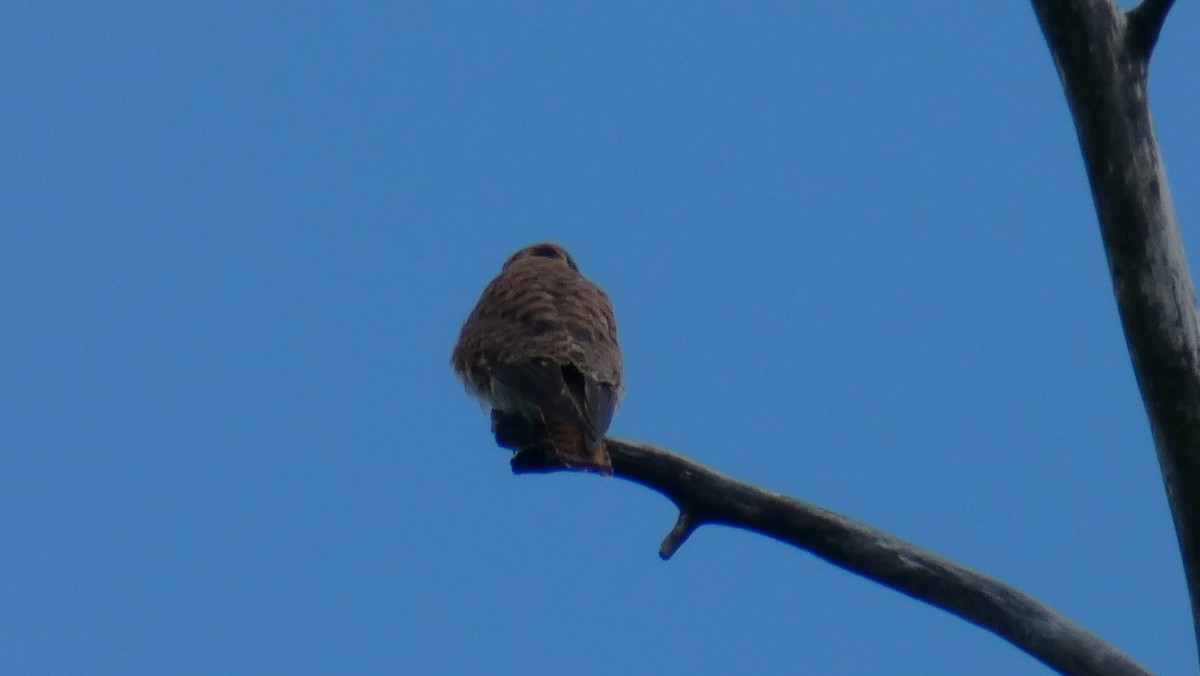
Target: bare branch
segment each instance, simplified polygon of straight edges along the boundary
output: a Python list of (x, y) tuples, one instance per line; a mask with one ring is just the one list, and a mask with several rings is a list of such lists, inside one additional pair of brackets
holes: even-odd
[(1100, 223), (1121, 320), (1152, 431), (1186, 571), (1196, 631), (1200, 632), (1200, 317), (1197, 313), (1196, 296), (1147, 102), (1148, 57), (1171, 1), (1147, 0), (1126, 17), (1108, 0), (1033, 0), (1033, 4), (1059, 72), (1075, 122)]
[(686, 458), (648, 444), (609, 437), (605, 439), (615, 476), (644, 485), (664, 495), (680, 508), (680, 518), (663, 544), (659, 554), (668, 559), (697, 526), (707, 523), (723, 524), (766, 535), (810, 552), (838, 566), (954, 614), (996, 634), (1056, 670), (1073, 674), (1126, 675), (1150, 673), (1121, 651), (1021, 591), (888, 534), (816, 506), (732, 478)]
[(1140, 5), (1126, 14), (1127, 22), (1127, 38), (1126, 43), (1132, 56), (1143, 61), (1148, 61), (1154, 48), (1167, 15), (1173, 4), (1174, 0), (1144, 0)]

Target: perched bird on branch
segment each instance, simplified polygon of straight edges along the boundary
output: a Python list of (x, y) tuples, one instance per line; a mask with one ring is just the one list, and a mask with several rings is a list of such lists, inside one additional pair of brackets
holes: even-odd
[(515, 471), (546, 471), (562, 467), (586, 468), (611, 475), (612, 467), (603, 439), (623, 392), (622, 363), (611, 301), (602, 289), (584, 277), (567, 251), (555, 243), (540, 243), (519, 250), (508, 259), (499, 275), (489, 284), (463, 326), (450, 363), (468, 390), (492, 408), (492, 428), (498, 444), (516, 451), (510, 463)]

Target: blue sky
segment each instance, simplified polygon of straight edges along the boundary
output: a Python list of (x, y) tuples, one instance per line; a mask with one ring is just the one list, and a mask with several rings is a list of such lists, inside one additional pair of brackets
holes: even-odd
[[(611, 431), (667, 446), (728, 473), (836, 510), (921, 544), (1024, 589), (1163, 673), (1194, 673), (1196, 654), (1184, 580), (1157, 464), (1116, 313), (1078, 146), (1052, 62), (1028, 3), (326, 3), (13, 3), (0, 8), (0, 541), (0, 673), (787, 673), (1038, 674), (1042, 666), (987, 632), (771, 540), (720, 527), (703, 528), (666, 564), (655, 553), (675, 514), (661, 496), (619, 480), (577, 475), (515, 477), (447, 363), (459, 327), (483, 287), (513, 250), (540, 239), (557, 239), (615, 300), (629, 393)], [(1200, 191), (1195, 3), (1178, 3), (1164, 30), (1152, 69), (1152, 105), (1185, 238), (1195, 261)]]

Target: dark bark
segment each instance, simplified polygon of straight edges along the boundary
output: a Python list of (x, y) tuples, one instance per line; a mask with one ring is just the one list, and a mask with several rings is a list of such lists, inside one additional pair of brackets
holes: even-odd
[(721, 524), (760, 533), (808, 551), (836, 565), (955, 614), (998, 635), (1059, 672), (1075, 674), (1118, 675), (1150, 673), (1125, 654), (1067, 618), (1061, 616), (1023, 592), (883, 532), (824, 509), (723, 475), (694, 461), (650, 445), (611, 437), (606, 440), (615, 476), (639, 483), (664, 495), (678, 506), (681, 516), (660, 547), (660, 556), (668, 559), (696, 527), (706, 524)]
[[(615, 476), (639, 483), (664, 495), (679, 508), (679, 518), (660, 546), (659, 555), (668, 560), (697, 528), (706, 524), (720, 524), (757, 532), (808, 551), (831, 563), (950, 612), (992, 632), (1062, 673), (1113, 676), (1151, 673), (1116, 648), (1021, 591), (888, 534), (822, 508), (732, 478), (670, 451), (648, 444), (608, 437), (604, 439)], [(551, 455), (538, 455), (536, 462), (518, 452), (510, 463), (514, 474), (545, 473), (568, 470), (595, 471), (587, 467), (567, 467)], [(500, 414), (496, 430), (498, 444), (505, 446), (510, 423)]]
[(1150, 57), (1172, 0), (1148, 0), (1124, 14), (1108, 0), (1034, 0), (1033, 4), (1059, 72), (1078, 133), (1108, 259), (1118, 309), (1154, 439), (1185, 568), (1193, 612), (1194, 627), (1200, 632), (1200, 319), (1197, 314), (1195, 292), (1152, 123), (1147, 97), (1147, 76)]

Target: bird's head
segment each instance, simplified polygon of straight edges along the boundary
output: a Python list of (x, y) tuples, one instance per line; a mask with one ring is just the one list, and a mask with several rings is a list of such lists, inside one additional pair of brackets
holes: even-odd
[(574, 271), (578, 271), (578, 267), (568, 252), (561, 246), (552, 242), (542, 242), (524, 248), (513, 254), (504, 265), (504, 270), (519, 261), (531, 259), (538, 259), (556, 262)]

